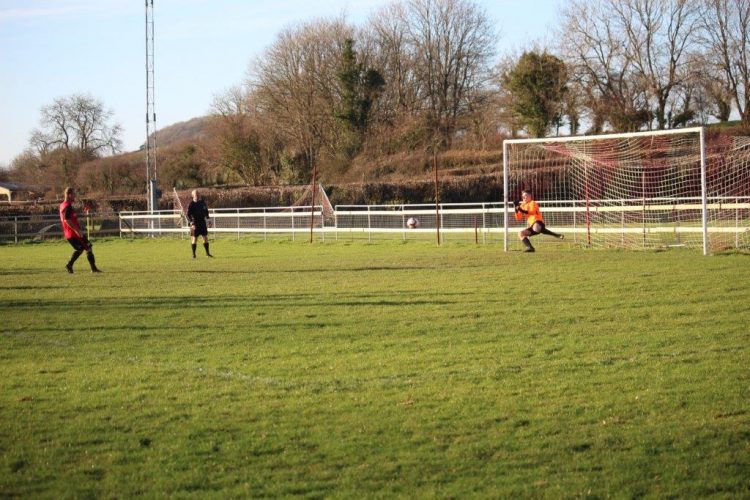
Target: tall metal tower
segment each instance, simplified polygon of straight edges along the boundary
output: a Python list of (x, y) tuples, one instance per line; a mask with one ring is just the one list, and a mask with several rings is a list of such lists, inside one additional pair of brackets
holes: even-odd
[(146, 161), (147, 196), (148, 211), (153, 212), (158, 205), (157, 186), (156, 153), (156, 122), (154, 88), (154, 31), (153, 0), (145, 0), (146, 56)]

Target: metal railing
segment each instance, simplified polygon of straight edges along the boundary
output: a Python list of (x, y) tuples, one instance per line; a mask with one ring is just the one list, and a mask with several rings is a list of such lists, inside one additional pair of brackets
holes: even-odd
[[(497, 202), (466, 204), (439, 204), (437, 211), (434, 204), (338, 205), (332, 214), (325, 212), (317, 205), (311, 214), (310, 206), (221, 209), (210, 209), (209, 232), (218, 235), (237, 237), (304, 239), (311, 233), (318, 239), (372, 240), (381, 239), (435, 239), (436, 232), (442, 241), (473, 241), (477, 243), (504, 242), (507, 234), (504, 225), (506, 210), (509, 215), (509, 243), (517, 244), (516, 232), (523, 227), (524, 221), (514, 221), (512, 206)], [(701, 201), (697, 198), (655, 198), (651, 199), (540, 201), (546, 224), (551, 229), (567, 236), (565, 242), (587, 246), (618, 246), (637, 247), (680, 246), (699, 247), (703, 230)], [(173, 211), (155, 212), (122, 212), (117, 215), (92, 214), (79, 218), (90, 237), (113, 236), (161, 236), (188, 237), (188, 228), (182, 213)], [(708, 199), (708, 232), (712, 247), (750, 248), (750, 197), (714, 197)], [(58, 216), (50, 215), (0, 217), (0, 241), (17, 242), (29, 239), (62, 238)], [(409, 218), (416, 218), (419, 222), (417, 229), (406, 226)], [(554, 243), (558, 240), (541, 238), (540, 244)]]
[[(21, 215), (0, 217), (0, 242), (10, 242), (17, 243), (27, 240), (61, 239), (63, 235), (59, 216), (55, 214), (37, 214), (35, 215)], [(105, 215), (96, 213), (87, 215), (79, 215), (79, 221), (85, 233), (91, 238), (111, 236), (119, 236), (121, 233), (119, 216), (115, 214)]]

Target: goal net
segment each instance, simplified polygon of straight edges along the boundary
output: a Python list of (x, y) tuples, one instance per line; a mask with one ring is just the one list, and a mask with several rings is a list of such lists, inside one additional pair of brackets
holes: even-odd
[(183, 194), (185, 204), (174, 186), (173, 189), (173, 210), (175, 214), (175, 222), (184, 228), (188, 228), (187, 211), (187, 207), (189, 204), (189, 195)]
[[(589, 247), (614, 247), (630, 249), (663, 248), (678, 246), (701, 248), (705, 254), (726, 248), (750, 248), (750, 138), (707, 134), (699, 127), (666, 131), (559, 138), (506, 140), (504, 144), (505, 250), (520, 244), (510, 231), (521, 230), (524, 223), (516, 223), (510, 215), (513, 200), (519, 200), (522, 189), (529, 190), (538, 202), (548, 229), (567, 235), (564, 241)], [(534, 245), (558, 242), (538, 236)]]

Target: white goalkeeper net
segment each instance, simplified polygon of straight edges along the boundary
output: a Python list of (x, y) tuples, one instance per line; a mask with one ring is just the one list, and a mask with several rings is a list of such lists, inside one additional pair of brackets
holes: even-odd
[[(750, 247), (750, 138), (703, 134), (701, 127), (681, 130), (567, 138), (504, 141), (505, 202), (519, 199), (521, 190), (530, 190), (539, 203), (548, 229), (566, 234), (566, 241), (593, 247), (654, 248), (680, 246), (703, 248), (705, 253), (729, 247), (746, 248)], [(509, 217), (508, 229), (523, 228)], [(505, 240), (512, 247), (518, 244), (512, 234)], [(541, 245), (546, 241), (540, 237), (536, 239)]]
[(174, 186), (173, 188), (173, 210), (175, 214), (175, 222), (182, 227), (188, 227), (187, 212), (187, 207), (190, 201), (190, 194), (184, 194), (182, 195), (185, 201), (185, 204)]

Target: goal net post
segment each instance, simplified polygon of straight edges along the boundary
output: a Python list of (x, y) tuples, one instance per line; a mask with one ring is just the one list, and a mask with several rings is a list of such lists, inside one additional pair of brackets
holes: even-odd
[[(548, 228), (566, 235), (565, 242), (587, 247), (606, 247), (637, 249), (680, 247), (701, 248), (704, 254), (724, 247), (748, 247), (750, 215), (750, 137), (708, 136), (702, 126), (675, 130), (542, 139), (513, 139), (504, 141), (504, 247), (506, 251), (521, 244), (512, 232), (523, 229), (523, 223), (517, 223), (512, 216), (512, 201), (520, 199), (521, 190), (529, 190), (538, 202)], [(557, 241), (538, 238), (540, 244)]]

